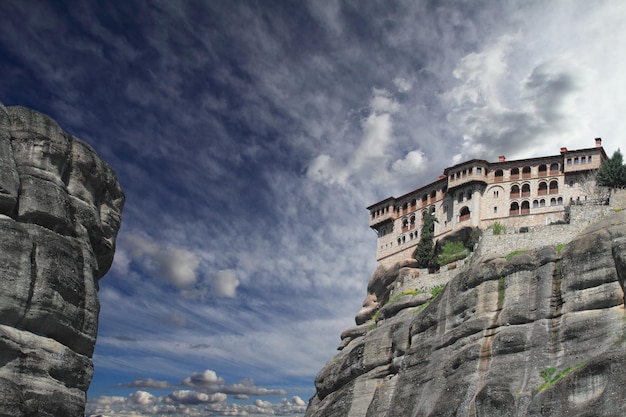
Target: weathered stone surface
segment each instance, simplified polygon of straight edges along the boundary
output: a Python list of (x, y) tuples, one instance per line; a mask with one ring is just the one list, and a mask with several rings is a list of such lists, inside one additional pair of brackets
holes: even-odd
[[(388, 289), (393, 286), (393, 273), (400, 280), (400, 268), (376, 272), (368, 287), (368, 294), (375, 294), (381, 306), (377, 322), (363, 335), (362, 330), (371, 320), (346, 333), (344, 349), (321, 370), (315, 381), (317, 393), (310, 401), (306, 416), (313, 417), (499, 416), (613, 416), (626, 414), (626, 319), (624, 307), (624, 279), (626, 275), (626, 213), (620, 212), (584, 230), (559, 253), (552, 247), (544, 247), (508, 260), (496, 257), (476, 259), (451, 280), (441, 294), (420, 311), (410, 308), (413, 304), (405, 300), (388, 304)], [(540, 372), (555, 368), (549, 380), (561, 374), (562, 378), (547, 385)], [(382, 314), (388, 308), (398, 314)], [(407, 309), (397, 309), (406, 302)]]
[(0, 104), (0, 416), (78, 416), (83, 414), (86, 394), (92, 375), (92, 355), (96, 337), (99, 306), (97, 295), (98, 279), (104, 275), (111, 265), (124, 202), (124, 195), (111, 168), (97, 157), (92, 148), (64, 132), (50, 117), (21, 107), (5, 107)]

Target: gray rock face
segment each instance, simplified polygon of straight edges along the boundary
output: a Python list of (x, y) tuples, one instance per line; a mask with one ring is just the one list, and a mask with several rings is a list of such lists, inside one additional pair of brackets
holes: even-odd
[[(306, 417), (323, 417), (498, 416), (626, 416), (626, 320), (624, 300), (624, 288), (626, 276), (626, 212), (621, 211), (592, 226), (572, 240), (560, 253), (553, 247), (547, 247), (506, 260), (502, 258), (478, 259), (451, 280), (441, 294), (424, 306), (400, 308), (402, 303), (387, 309), (390, 315), (376, 323), (372, 320), (345, 332), (341, 352), (321, 370), (316, 379), (316, 394), (310, 401)], [(377, 271), (369, 289), (370, 294), (379, 293), (384, 298), (384, 290), (375, 291), (375, 282), (388, 284), (390, 274), (401, 274), (400, 266), (387, 272)]]
[(0, 103), (0, 416), (81, 416), (84, 412), (86, 393), (93, 373), (92, 356), (96, 338), (99, 308), (97, 296), (98, 280), (107, 272), (111, 265), (124, 202), (124, 195), (112, 169), (100, 159), (88, 145), (66, 133), (50, 118), (40, 113), (20, 107), (5, 107)]

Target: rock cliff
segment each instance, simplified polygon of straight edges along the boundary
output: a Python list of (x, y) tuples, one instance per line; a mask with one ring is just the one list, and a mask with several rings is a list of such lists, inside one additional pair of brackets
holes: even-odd
[(40, 113), (21, 107), (5, 107), (0, 103), (0, 416), (81, 416), (84, 412), (86, 393), (93, 373), (92, 356), (96, 338), (99, 308), (97, 296), (98, 281), (108, 270), (112, 262), (124, 197), (113, 170), (97, 156), (91, 147), (63, 131), (54, 120)]
[(395, 283), (408, 275), (419, 275), (409, 262), (388, 270), (378, 269), (371, 280), (363, 310), (357, 316), (357, 327), (344, 331), (339, 353), (320, 371), (315, 381), (317, 394), (310, 400), (306, 416), (313, 417), (507, 416), (626, 416), (626, 318), (624, 308), (624, 287), (626, 279), (626, 211), (620, 211), (589, 227), (564, 246), (547, 246), (508, 257), (498, 254), (474, 259), (456, 273), (441, 292), (411, 291), (389, 298)]

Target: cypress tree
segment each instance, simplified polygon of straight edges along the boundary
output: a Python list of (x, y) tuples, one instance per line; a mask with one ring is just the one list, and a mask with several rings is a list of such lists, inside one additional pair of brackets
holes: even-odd
[(597, 180), (598, 185), (614, 188), (622, 188), (626, 187), (626, 166), (623, 165), (623, 157), (619, 149), (613, 153), (612, 157), (603, 162), (598, 171)]
[(436, 265), (434, 247), (434, 224), (437, 220), (433, 214), (426, 212), (423, 218), (423, 225), (421, 229), (421, 236), (413, 256), (418, 261), (418, 267), (423, 268), (431, 268)]

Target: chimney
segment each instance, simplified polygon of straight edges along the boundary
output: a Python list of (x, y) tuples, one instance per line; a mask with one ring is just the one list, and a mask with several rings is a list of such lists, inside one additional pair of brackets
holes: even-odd
[(504, 155), (500, 155), (502, 156), (499, 156), (499, 162), (505, 162), (506, 159)]
[(598, 138), (595, 138), (595, 142), (597, 148), (602, 147), (602, 140), (599, 136)]
[(560, 150), (561, 153), (567, 152), (568, 151), (566, 147), (561, 147)]

